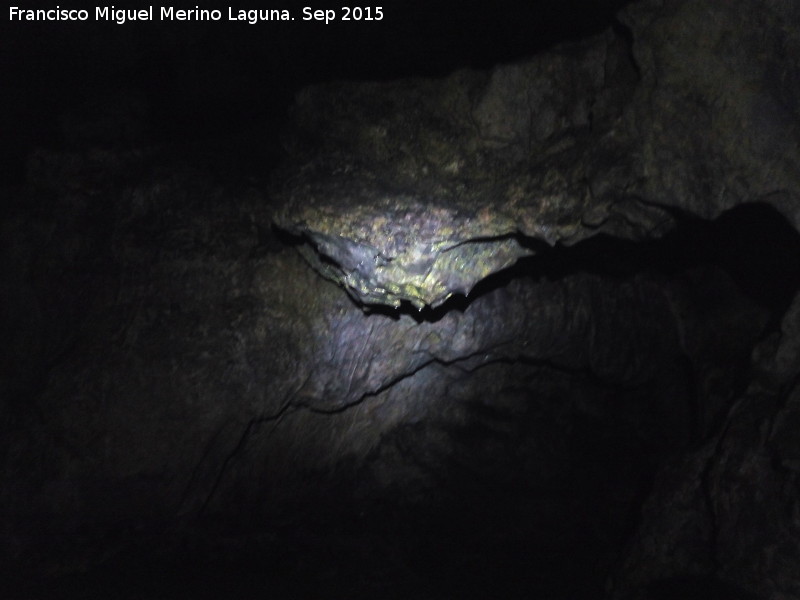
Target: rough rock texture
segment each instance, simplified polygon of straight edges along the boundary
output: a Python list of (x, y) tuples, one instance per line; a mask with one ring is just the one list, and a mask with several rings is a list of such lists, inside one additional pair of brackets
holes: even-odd
[(797, 195), (800, 154), (797, 108), (800, 84), (792, 57), (800, 53), (796, 9), (787, 4), (752, 1), (733, 4), (640, 2), (623, 17), (635, 42), (630, 48), (622, 34), (611, 33), (544, 53), (522, 63), (498, 67), (489, 74), (462, 70), (441, 81), (330, 85), (304, 90), (295, 103), (290, 167), (279, 175), (278, 194), (284, 205), (275, 218), (282, 227), (307, 237), (327, 260), (321, 270), (365, 303), (437, 305), (453, 294), (467, 294), (477, 281), (531, 251), (533, 242), (570, 244), (601, 232), (635, 238), (661, 234), (670, 222), (667, 206), (709, 219), (742, 202), (769, 201), (798, 226)]
[[(279, 174), (276, 194), (285, 202), (275, 219), (280, 226), (307, 237), (328, 260), (323, 270), (364, 303), (399, 305), (403, 299), (418, 307), (437, 306), (453, 294), (468, 294), (476, 282), (531, 252), (534, 242), (574, 242), (592, 234), (614, 212), (601, 197), (618, 169), (626, 182), (633, 179), (622, 157), (625, 150), (606, 129), (620, 104), (594, 105), (597, 98), (625, 98), (631, 94), (634, 66), (625, 62), (624, 47), (611, 34), (537, 56), (529, 62), (497, 68), (490, 74), (463, 70), (444, 80), (400, 82), (393, 84), (344, 84), (307, 89), (299, 96), (294, 108), (295, 129), (289, 143), (292, 153), (288, 170)], [(641, 207), (629, 207), (620, 226), (632, 236), (652, 232), (656, 222), (670, 220), (661, 212)], [(593, 122), (602, 123), (603, 135), (593, 134)], [(623, 206), (627, 198), (613, 198)], [(637, 226), (648, 216), (646, 227)]]
[(658, 477), (651, 496), (645, 504), (639, 529), (620, 569), (614, 598), (667, 597), (657, 595), (659, 590), (668, 590), (671, 597), (800, 598), (797, 566), (800, 562), (800, 501), (798, 483), (798, 424), (800, 420), (800, 390), (797, 385), (800, 366), (797, 341), (800, 295), (784, 318), (780, 335), (773, 336), (758, 347), (754, 359), (755, 378), (746, 393), (736, 400), (719, 431), (697, 450), (668, 463)]
[(712, 217), (741, 202), (765, 201), (771, 203), (800, 228), (797, 197), (800, 130), (798, 107), (800, 88), (796, 59), (800, 45), (800, 13), (795, 3), (750, 0), (736, 3), (646, 1), (632, 5), (623, 16), (634, 37), (633, 52), (643, 78), (632, 109), (626, 116), (628, 129), (638, 138), (639, 177), (631, 192), (652, 201), (681, 208), (699, 216)]
[[(363, 303), (438, 305), (454, 294), (467, 294), (486, 274), (504, 269), (518, 257), (543, 250), (541, 243), (570, 245), (599, 233), (634, 239), (663, 235), (680, 213), (712, 219), (744, 201), (769, 203), (800, 229), (800, 68), (800, 9), (788, 2), (636, 2), (620, 16), (627, 27), (485, 73), (461, 71), (445, 80), (327, 86), (303, 91), (295, 104), (289, 167), (278, 175), (277, 196), (282, 203), (275, 222), (310, 242), (309, 261)], [(756, 376), (744, 394), (740, 375), (742, 348), (728, 336), (709, 338), (711, 314), (693, 304), (700, 317), (681, 317), (682, 346), (696, 367), (712, 355), (728, 366), (698, 369), (696, 430), (703, 447), (666, 465), (645, 508), (644, 520), (610, 590), (618, 597), (746, 596), (794, 598), (800, 595), (797, 585), (797, 500), (792, 437), (797, 433), (794, 340), (786, 321), (778, 347), (763, 349), (751, 367)]]
[[(244, 180), (214, 153), (176, 158), (169, 150), (137, 146), (145, 126), (114, 127), (115, 114), (147, 113), (139, 104), (63, 121), (73, 148), (32, 154), (25, 188), (5, 189), (0, 264), (3, 341), (0, 358), (0, 564), (4, 597), (53, 597), (53, 591), (108, 597), (217, 597), (486, 598), (800, 598), (798, 498), (800, 259), (798, 192), (798, 9), (790, 2), (643, 1), (631, 6), (613, 31), (487, 72), (460, 71), (443, 80), (326, 84), (299, 93), (286, 139), (287, 158), (269, 180)], [(126, 144), (102, 146), (119, 135)]]

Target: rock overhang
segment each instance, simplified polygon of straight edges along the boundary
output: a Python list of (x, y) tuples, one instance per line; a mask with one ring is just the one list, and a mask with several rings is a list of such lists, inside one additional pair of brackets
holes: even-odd
[[(658, 235), (669, 218), (665, 212), (613, 193), (594, 195), (592, 180), (599, 181), (585, 169), (599, 163), (591, 154), (603, 151), (602, 145), (570, 143), (569, 147), (534, 164), (521, 166), (498, 177), (479, 167), (458, 175), (428, 170), (424, 177), (410, 177), (386, 163), (352, 167), (325, 161), (282, 173), (275, 194), (280, 204), (272, 219), (278, 227), (309, 242), (300, 251), (319, 273), (341, 285), (359, 304), (398, 306), (406, 302), (420, 310), (425, 306), (438, 307), (453, 295), (467, 295), (482, 280), (513, 265), (518, 259), (536, 254), (538, 246), (574, 243), (602, 231), (615, 231), (627, 237)], [(344, 165), (364, 159), (343, 158)], [(603, 190), (602, 181), (594, 187)]]
[(466, 294), (481, 279), (510, 265), (540, 243), (569, 245), (599, 233), (630, 240), (658, 238), (675, 225), (675, 214), (712, 219), (743, 202), (768, 202), (798, 227), (797, 195), (800, 158), (795, 114), (787, 108), (800, 87), (775, 64), (774, 56), (792, 56), (799, 39), (786, 25), (795, 15), (784, 7), (757, 8), (775, 38), (725, 36), (723, 32), (741, 22), (737, 10), (720, 9), (720, 22), (709, 40), (686, 34), (686, 23), (700, 23), (705, 4), (682, 3), (669, 18), (653, 19), (662, 10), (659, 2), (642, 1), (623, 13), (618, 27), (591, 38), (556, 46), (529, 59), (484, 71), (462, 70), (442, 79), (330, 83), (306, 88), (297, 95), (285, 136), (286, 162), (273, 176), (274, 224), (311, 242), (305, 253), (317, 270), (346, 288), (357, 301), (367, 304), (437, 306), (452, 294)]
[[(625, 185), (637, 177), (640, 166), (617, 113), (605, 115), (605, 104), (593, 99), (623, 94), (626, 85), (608, 77), (606, 64), (615, 45), (612, 34), (607, 34), (559, 48), (520, 63), (496, 68), (491, 72), (461, 70), (442, 80), (425, 79), (382, 83), (339, 83), (308, 87), (297, 95), (285, 137), (286, 161), (274, 174), (271, 196), (276, 203), (273, 224), (309, 242), (301, 251), (318, 272), (343, 286), (359, 304), (398, 306), (406, 302), (421, 310), (425, 306), (437, 307), (456, 294), (467, 295), (479, 281), (510, 266), (542, 244), (571, 244), (602, 231), (633, 238), (663, 233), (667, 213), (640, 204), (626, 194)], [(563, 67), (554, 73), (553, 60)]]
[[(454, 295), (467, 295), (479, 281), (514, 264), (520, 258), (534, 254), (537, 244), (571, 243), (594, 233), (597, 223), (605, 223), (610, 215), (607, 201), (593, 197), (585, 176), (573, 170), (588, 164), (577, 157), (587, 149), (573, 145), (552, 157), (546, 157), (537, 164), (501, 168), (491, 149), (486, 167), (476, 163), (456, 174), (430, 165), (417, 165), (418, 170), (409, 175), (409, 166), (375, 159), (363, 154), (337, 154), (279, 171), (274, 193), (280, 204), (272, 217), (276, 226), (309, 242), (302, 252), (317, 271), (344, 287), (357, 302), (367, 305), (400, 306), (404, 301), (421, 310), (424, 306), (437, 307)], [(458, 152), (463, 140), (453, 143)]]
[(387, 194), (375, 189), (367, 192), (362, 186), (363, 197), (346, 196), (337, 200), (328, 195), (323, 205), (307, 201), (295, 205), (279, 217), (278, 224), (292, 233), (303, 235), (313, 247), (314, 253), (307, 248), (304, 254), (321, 273), (341, 284), (359, 303), (397, 306), (406, 301), (420, 310), (425, 306), (437, 307), (454, 294), (468, 295), (478, 281), (511, 265), (519, 258), (531, 254), (531, 250), (521, 243), (512, 222), (487, 218), (486, 214), (476, 213), (450, 203), (425, 201), (409, 194)]

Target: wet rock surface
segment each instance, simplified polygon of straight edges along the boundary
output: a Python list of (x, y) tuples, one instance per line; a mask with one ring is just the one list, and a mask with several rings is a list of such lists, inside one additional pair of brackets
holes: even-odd
[(83, 126), (91, 111), (64, 120), (69, 146), (30, 154), (25, 186), (5, 188), (0, 259), (3, 340), (0, 368), (0, 560), (5, 598), (112, 597), (591, 598), (800, 598), (798, 491), (800, 222), (798, 218), (797, 10), (785, 2), (645, 2), (630, 5), (611, 30), (490, 71), (461, 70), (445, 78), (311, 86), (297, 94), (281, 165), (245, 176), (218, 152), (143, 144), (144, 102), (126, 99)]

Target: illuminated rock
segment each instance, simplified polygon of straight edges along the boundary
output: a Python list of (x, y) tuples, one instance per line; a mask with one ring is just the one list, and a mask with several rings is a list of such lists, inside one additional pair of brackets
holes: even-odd
[(278, 226), (305, 238), (314, 250), (305, 253), (317, 269), (365, 304), (437, 306), (453, 294), (466, 294), (480, 280), (545, 245), (568, 245), (600, 233), (628, 239), (658, 238), (673, 226), (675, 210), (710, 219), (743, 202), (768, 201), (797, 227), (800, 154), (795, 114), (790, 110), (800, 84), (772, 58), (797, 48), (798, 41), (782, 23), (791, 22), (794, 12), (785, 6), (763, 14), (775, 36), (727, 35), (747, 24), (736, 10), (714, 8), (714, 27), (705, 32), (705, 4), (686, 3), (669, 19), (654, 19), (662, 3), (641, 2), (622, 15), (636, 43), (632, 45), (618, 29), (577, 43), (562, 45), (519, 63), (499, 66), (488, 72), (461, 70), (442, 80), (411, 80), (383, 83), (335, 83), (306, 88), (296, 99), (287, 138), (285, 167), (275, 175), (273, 195), (279, 205), (274, 218)]
[[(631, 160), (620, 155), (621, 147), (606, 125), (593, 129), (592, 121), (608, 123), (614, 119), (592, 107), (589, 98), (624, 94), (626, 81), (610, 81), (604, 66), (615, 45), (611, 34), (536, 57), (526, 63), (496, 68), (491, 74), (461, 70), (445, 80), (424, 80), (382, 84), (334, 84), (306, 89), (297, 99), (289, 141), (287, 166), (276, 175), (274, 193), (281, 205), (274, 219), (281, 228), (305, 237), (317, 253), (305, 252), (319, 271), (344, 286), (360, 303), (398, 306), (405, 300), (419, 308), (438, 305), (454, 294), (467, 294), (478, 281), (507, 267), (542, 244), (573, 243), (619, 223), (605, 197), (605, 179), (625, 171)], [(664, 213), (638, 208), (630, 209), (623, 234), (633, 238), (658, 229)]]

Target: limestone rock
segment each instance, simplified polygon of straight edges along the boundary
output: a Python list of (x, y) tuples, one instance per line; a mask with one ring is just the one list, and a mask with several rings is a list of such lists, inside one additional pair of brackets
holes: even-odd
[[(146, 121), (144, 106), (111, 103), (108, 112), (79, 111), (61, 122), (72, 147), (31, 153), (26, 187), (8, 191), (0, 232), (0, 317), (4, 343), (0, 356), (0, 587), (12, 580), (26, 586), (16, 597), (48, 597), (70, 583), (86, 596), (83, 576), (100, 581), (97, 597), (160, 596), (142, 556), (203, 566), (224, 591), (215, 594), (196, 570), (171, 588), (196, 597), (228, 596), (246, 573), (259, 577), (253, 597), (465, 597), (601, 597), (629, 600), (677, 597), (800, 598), (799, 442), (800, 253), (798, 187), (798, 6), (773, 0), (640, 1), (627, 9), (611, 31), (488, 71), (461, 70), (442, 80), (320, 84), (298, 93), (286, 137), (286, 159), (269, 183), (244, 179), (223, 152), (134, 148), (144, 129), (120, 130), (114, 124), (127, 113)], [(118, 590), (119, 581), (145, 588)]]
[[(798, 226), (800, 137), (795, 100), (800, 94), (796, 57), (800, 55), (800, 37), (789, 26), (794, 15), (791, 8), (749, 0), (740, 6), (682, 2), (665, 9), (660, 2), (637, 2), (625, 15), (634, 43), (609, 33), (575, 44), (563, 45), (521, 63), (497, 67), (489, 73), (461, 71), (444, 80), (414, 80), (382, 84), (346, 83), (309, 88), (298, 95), (288, 136), (289, 166), (277, 175), (274, 194), (281, 206), (275, 217), (277, 225), (306, 238), (323, 258), (318, 268), (365, 304), (437, 306), (453, 294), (465, 294), (483, 278), (536, 251), (537, 244), (570, 244), (601, 232), (636, 239), (663, 234), (671, 225), (670, 208), (710, 219), (743, 201), (769, 201)], [(750, 30), (775, 32), (764, 37)]]
[[(274, 218), (280, 227), (307, 238), (323, 258), (317, 267), (366, 304), (437, 306), (454, 294), (468, 294), (477, 282), (535, 251), (536, 244), (572, 243), (595, 232), (614, 212), (601, 195), (606, 184), (593, 183), (610, 172), (626, 171), (626, 163), (613, 137), (592, 132), (593, 98), (622, 89), (630, 82), (607, 81), (605, 65), (616, 47), (610, 34), (565, 47), (520, 64), (501, 67), (489, 74), (463, 70), (442, 81), (427, 80), (382, 84), (338, 84), (307, 89), (297, 97), (289, 140), (289, 166), (277, 174), (274, 193), (281, 205)], [(644, 207), (633, 208), (625, 225), (630, 235), (646, 235), (666, 219), (664, 213)]]

